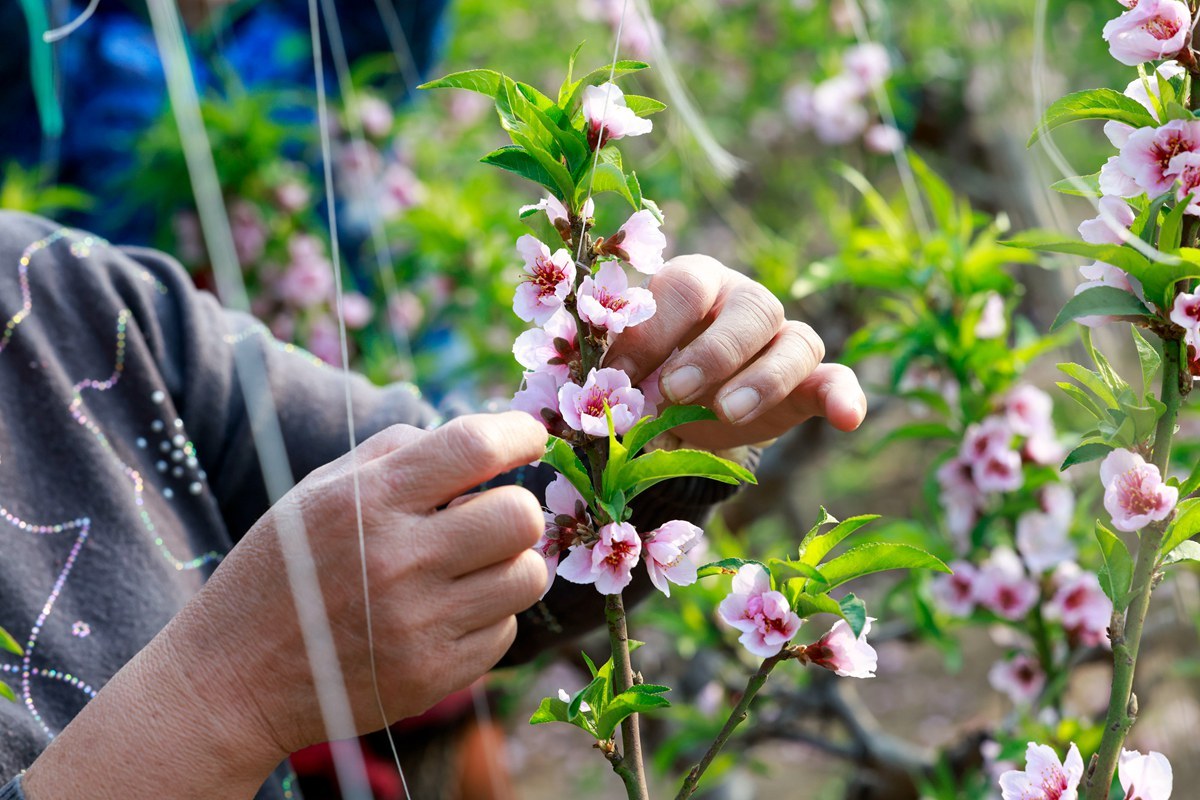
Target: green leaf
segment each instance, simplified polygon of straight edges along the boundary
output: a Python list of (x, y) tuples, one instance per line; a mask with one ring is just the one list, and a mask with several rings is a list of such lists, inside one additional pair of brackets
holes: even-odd
[(819, 565), (822, 559), (847, 537), (869, 523), (880, 518), (879, 515), (860, 515), (848, 519), (839, 523), (824, 535), (819, 535), (810, 539), (806, 538), (799, 555), (801, 561), (809, 565)]
[[(1178, 201), (1164, 220), (1158, 240), (1158, 248), (1169, 252), (1178, 249), (1181, 243), (1183, 216), (1193, 197), (1190, 193), (1183, 199)], [(1174, 191), (1170, 195), (1174, 198)]]
[(1027, 143), (1027, 147), (1035, 143), (1041, 135), (1060, 126), (1074, 121), (1092, 119), (1114, 120), (1139, 128), (1148, 126), (1155, 127), (1160, 123), (1139, 103), (1112, 89), (1100, 88), (1073, 93), (1057, 100), (1047, 109), (1041, 121)]
[(1097, 521), (1095, 534), (1101, 548), (1104, 563), (1099, 572), (1098, 576), (1102, 589), (1112, 602), (1116, 611), (1123, 611), (1126, 606), (1125, 600), (1132, 582), (1133, 562), (1125, 543), (1099, 521)]
[(582, 705), (586, 700), (589, 694), (594, 694), (598, 688), (602, 692), (606, 692), (607, 682), (603, 677), (596, 675), (590, 683), (578, 691), (572, 696), (567, 708), (567, 720), (573, 722), (580, 714)]
[(622, 442), (629, 452), (629, 456), (636, 456), (646, 444), (661, 434), (676, 427), (693, 422), (717, 419), (715, 413), (705, 407), (697, 405), (669, 406), (656, 417), (645, 417), (633, 426), (622, 438)]
[(610, 78), (614, 81), (622, 77), (646, 69), (650, 66), (643, 62), (631, 60), (620, 60), (613, 64), (609, 64), (593, 70), (571, 85), (568, 101), (561, 106), (571, 115), (581, 101), (583, 90), (589, 85), (598, 85), (608, 82)]
[(1099, 186), (1099, 172), (1091, 175), (1072, 177), (1058, 181), (1051, 185), (1051, 189), (1060, 193), (1075, 196), (1100, 197), (1104, 195)]
[(1097, 419), (1102, 420), (1107, 419), (1107, 413), (1104, 406), (1100, 404), (1089, 394), (1074, 384), (1066, 382), (1055, 382), (1057, 386), (1072, 399)]
[(554, 436), (549, 436), (545, 452), (541, 460), (566, 477), (571, 484), (579, 491), (589, 505), (594, 505), (595, 497), (591, 481), (582, 462), (576, 454), (573, 448), (564, 440)]
[(17, 701), (17, 697), (11, 688), (7, 684), (0, 680), (0, 696), (10, 701), (15, 702)]
[(1135, 295), (1112, 286), (1095, 286), (1073, 296), (1064, 306), (1052, 324), (1050, 329), (1053, 333), (1071, 321), (1084, 316), (1149, 317), (1154, 315)]
[(558, 96), (558, 102), (561, 107), (569, 97), (571, 89), (573, 85), (573, 75), (575, 62), (586, 41), (579, 43), (569, 56), (568, 66), (565, 80), (560, 88)]
[(703, 477), (729, 484), (757, 482), (753, 474), (740, 465), (704, 451), (683, 449), (672, 451), (655, 451), (642, 455), (626, 464), (621, 471), (615, 487), (625, 490), (627, 501), (658, 482), (672, 478), (692, 476)]
[(736, 558), (728, 558), (706, 564), (698, 568), (697, 573), (698, 579), (715, 575), (733, 575), (743, 566), (750, 564), (757, 564), (770, 572), (769, 568), (761, 562), (756, 560)]
[(509, 130), (509, 137), (532, 157), (553, 182), (548, 188), (565, 203), (569, 202), (574, 195), (576, 188), (575, 183), (567, 169), (560, 161), (532, 140), (516, 130)]
[(660, 101), (653, 98), (643, 96), (626, 94), (625, 97), (626, 104), (638, 117), (646, 117), (664, 110), (668, 106)]
[[(597, 737), (601, 739), (611, 738), (620, 722), (635, 713), (643, 713), (656, 709), (670, 707), (670, 702), (659, 694), (650, 692), (640, 691), (640, 687), (635, 686), (613, 698), (597, 722), (596, 731)], [(655, 689), (666, 690), (667, 687), (651, 687)]]
[(1091, 443), (1078, 446), (1067, 455), (1059, 470), (1064, 471), (1075, 465), (1089, 462), (1103, 458), (1115, 448), (1111, 445), (1098, 443)]
[(823, 592), (827, 587), (828, 582), (817, 568), (801, 561), (794, 561), (774, 558), (768, 560), (768, 568), (775, 581), (781, 585), (789, 581), (798, 579), (815, 581)]
[(1200, 499), (1191, 499), (1180, 503), (1176, 508), (1175, 517), (1163, 540), (1160, 550), (1160, 555), (1168, 554), (1182, 543), (1190, 539), (1200, 533)]
[(860, 636), (866, 624), (867, 613), (865, 603), (851, 592), (844, 597), (839, 602), (843, 617), (848, 624), (856, 638)]
[(796, 614), (802, 618), (807, 618), (819, 613), (827, 613), (842, 617), (843, 611), (839, 603), (826, 594), (819, 594), (815, 595), (800, 591), (789, 593), (788, 599)]
[(450, 74), (439, 79), (421, 84), (417, 89), (460, 88), (480, 93), (493, 98), (498, 91), (503, 78), (501, 73), (488, 69), (473, 69)]
[(546, 188), (560, 200), (568, 200), (571, 195), (564, 196), (558, 179), (543, 166), (540, 160), (534, 157), (522, 147), (514, 145), (507, 145), (489, 153), (480, 159), (482, 163), (490, 164), (528, 179)]
[(934, 422), (915, 422), (900, 426), (890, 431), (877, 442), (874, 449), (878, 451), (891, 444), (901, 441), (916, 439), (927, 440), (947, 439), (954, 440), (959, 439), (959, 434), (944, 423)]
[(1132, 335), (1137, 349), (1143, 382), (1143, 396), (1147, 396), (1152, 393), (1154, 385), (1154, 379), (1161, 366), (1162, 358), (1156, 347), (1141, 334), (1136, 326), (1131, 326)]
[(1177, 545), (1176, 547), (1164, 556), (1160, 566), (1166, 566), (1183, 561), (1200, 562), (1200, 543), (1192, 540), (1186, 540)]
[(630, 172), (626, 179), (627, 187), (635, 203), (635, 210), (642, 210), (643, 198), (640, 183), (636, 176), (636, 173)]
[(596, 677), (598, 671), (594, 663), (587, 653), (581, 651), (581, 655), (592, 677)]
[[(1200, 487), (1200, 459), (1193, 466), (1191, 474), (1179, 484), (1179, 497), (1181, 501), (1185, 498), (1197, 491)], [(1185, 503), (1181, 502), (1180, 507)]]
[[(607, 192), (614, 192), (622, 196), (635, 210), (640, 210), (640, 204), (635, 201), (623, 172), (614, 164), (601, 162), (597, 164), (591, 179), (581, 180), (575, 190), (575, 205), (581, 204), (587, 195), (590, 186), (592, 196)], [(604, 149), (609, 149), (610, 145)]]
[(1148, 271), (1152, 263), (1144, 256), (1129, 246), (1111, 244), (1091, 244), (1076, 240), (1063, 240), (1059, 233), (1035, 230), (1029, 230), (1021, 233), (1008, 240), (999, 243), (1005, 246), (1087, 257), (1116, 266), (1137, 276)]
[(931, 569), (947, 573), (952, 572), (941, 560), (918, 548), (906, 544), (890, 543), (869, 543), (851, 549), (821, 566), (821, 572), (827, 580), (830, 589), (849, 581), (875, 572), (897, 569)]
[(1152, 199), (1144, 210), (1140, 211), (1129, 229), (1148, 246), (1153, 247), (1157, 238), (1159, 226), (1160, 213), (1166, 203), (1174, 197), (1174, 191), (1167, 191)]
[(595, 736), (595, 733), (586, 717), (577, 715), (572, 719), (568, 718), (568, 704), (557, 697), (544, 697), (541, 702), (529, 720), (529, 724), (534, 725), (552, 722), (561, 722), (573, 725)]
[(1097, 397), (1109, 408), (1115, 409), (1119, 407), (1116, 397), (1102, 377), (1097, 373), (1078, 364), (1069, 362), (1057, 364), (1058, 369), (1081, 383)]
[(820, 506), (817, 520), (803, 538), (799, 546), (799, 553), (803, 554), (809, 542), (814, 538), (819, 535), (821, 528), (827, 525), (836, 524), (839, 522), (834, 516), (830, 514), (824, 506)]
[(4, 629), (0, 627), (0, 648), (18, 656), (24, 656), (24, 651), (18, 642)]

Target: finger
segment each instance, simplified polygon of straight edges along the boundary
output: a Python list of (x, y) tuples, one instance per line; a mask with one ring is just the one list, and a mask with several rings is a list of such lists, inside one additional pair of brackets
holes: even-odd
[(547, 438), (547, 430), (529, 415), (521, 412), (506, 412), (499, 414), (481, 414), (458, 417), (417, 440), (372, 461), (364, 472), (365, 480), (372, 480), (372, 488), (395, 507), (410, 511), (430, 511), (501, 473), (535, 461), (543, 455)]
[(545, 518), (540, 503), (534, 495), (524, 488), (504, 485), (472, 496), (467, 500), (437, 513), (429, 521), (430, 528), (426, 536), (435, 538), (430, 544), (436, 548), (436, 562), (446, 565), (443, 574), (449, 577), (457, 577), (516, 557), (536, 544), (545, 527)]
[(371, 436), (358, 444), (355, 453), (357, 459), (360, 466), (397, 450), (408, 445), (421, 441), (426, 436), (430, 435), (430, 431), (406, 424), (394, 424)]
[(650, 281), (649, 288), (655, 298), (657, 310), (650, 319), (621, 333), (609, 349), (605, 364), (627, 373), (635, 385), (660, 366), (674, 350), (694, 338), (696, 327), (709, 315), (721, 293), (726, 269), (713, 259), (700, 256), (685, 256), (674, 259), (663, 267)]
[(850, 368), (839, 364), (823, 364), (793, 390), (788, 400), (795, 413), (801, 417), (825, 416), (835, 428), (844, 431), (852, 431), (859, 427), (866, 415), (867, 401), (856, 375)]
[(810, 326), (802, 322), (787, 321), (765, 350), (747, 367), (737, 374), (717, 393), (713, 407), (725, 421), (734, 424), (745, 424), (779, 404), (816, 370), (824, 353), (820, 338)]
[(453, 582), (449, 590), (449, 599), (456, 603), (461, 627), (458, 633), (464, 635), (479, 628), (491, 626), (536, 604), (546, 588), (547, 574), (545, 560), (533, 550), (526, 550), (517, 557), (500, 564), (495, 564), (461, 577)]
[(750, 280), (743, 280), (734, 285), (722, 300), (714, 320), (705, 330), (664, 364), (661, 381), (662, 392), (675, 403), (687, 403), (711, 393), (749, 362), (778, 334), (784, 321), (783, 305), (764, 287)]
[(482, 627), (461, 636), (456, 643), (459, 651), (467, 656), (478, 671), (467, 683), (483, 674), (494, 666), (508, 651), (515, 640), (518, 628), (515, 616), (510, 615), (488, 626)]

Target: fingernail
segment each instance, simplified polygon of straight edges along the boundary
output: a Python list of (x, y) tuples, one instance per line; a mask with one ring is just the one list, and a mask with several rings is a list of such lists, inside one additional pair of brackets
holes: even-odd
[(636, 371), (636, 366), (633, 360), (626, 356), (620, 356), (613, 361), (609, 366), (627, 374), (632, 377)]
[(663, 381), (663, 390), (672, 402), (678, 403), (688, 399), (699, 391), (703, 384), (703, 374), (699, 368), (692, 366), (686, 366), (677, 369), (668, 374)]
[(753, 387), (742, 387), (725, 396), (720, 402), (722, 410), (727, 419), (735, 423), (741, 420), (755, 410), (762, 400), (759, 394)]

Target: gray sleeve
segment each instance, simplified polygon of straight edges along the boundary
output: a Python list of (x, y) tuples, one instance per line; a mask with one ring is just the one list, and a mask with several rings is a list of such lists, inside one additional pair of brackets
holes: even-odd
[(7, 783), (0, 787), (0, 800), (25, 800), (25, 796), (21, 788), (22, 776), (18, 775)]

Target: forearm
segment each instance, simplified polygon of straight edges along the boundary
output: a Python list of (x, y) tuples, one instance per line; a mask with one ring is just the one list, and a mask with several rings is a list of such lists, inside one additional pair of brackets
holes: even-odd
[(218, 684), (215, 670), (206, 665), (201, 642), (187, 641), (182, 624), (172, 623), (119, 671), (28, 769), (22, 786), (28, 800), (54, 800), (58, 798), (159, 798), (168, 793), (176, 798), (252, 798), (282, 757), (263, 737), (256, 737), (248, 723), (247, 700), (232, 697), (229, 687)]

